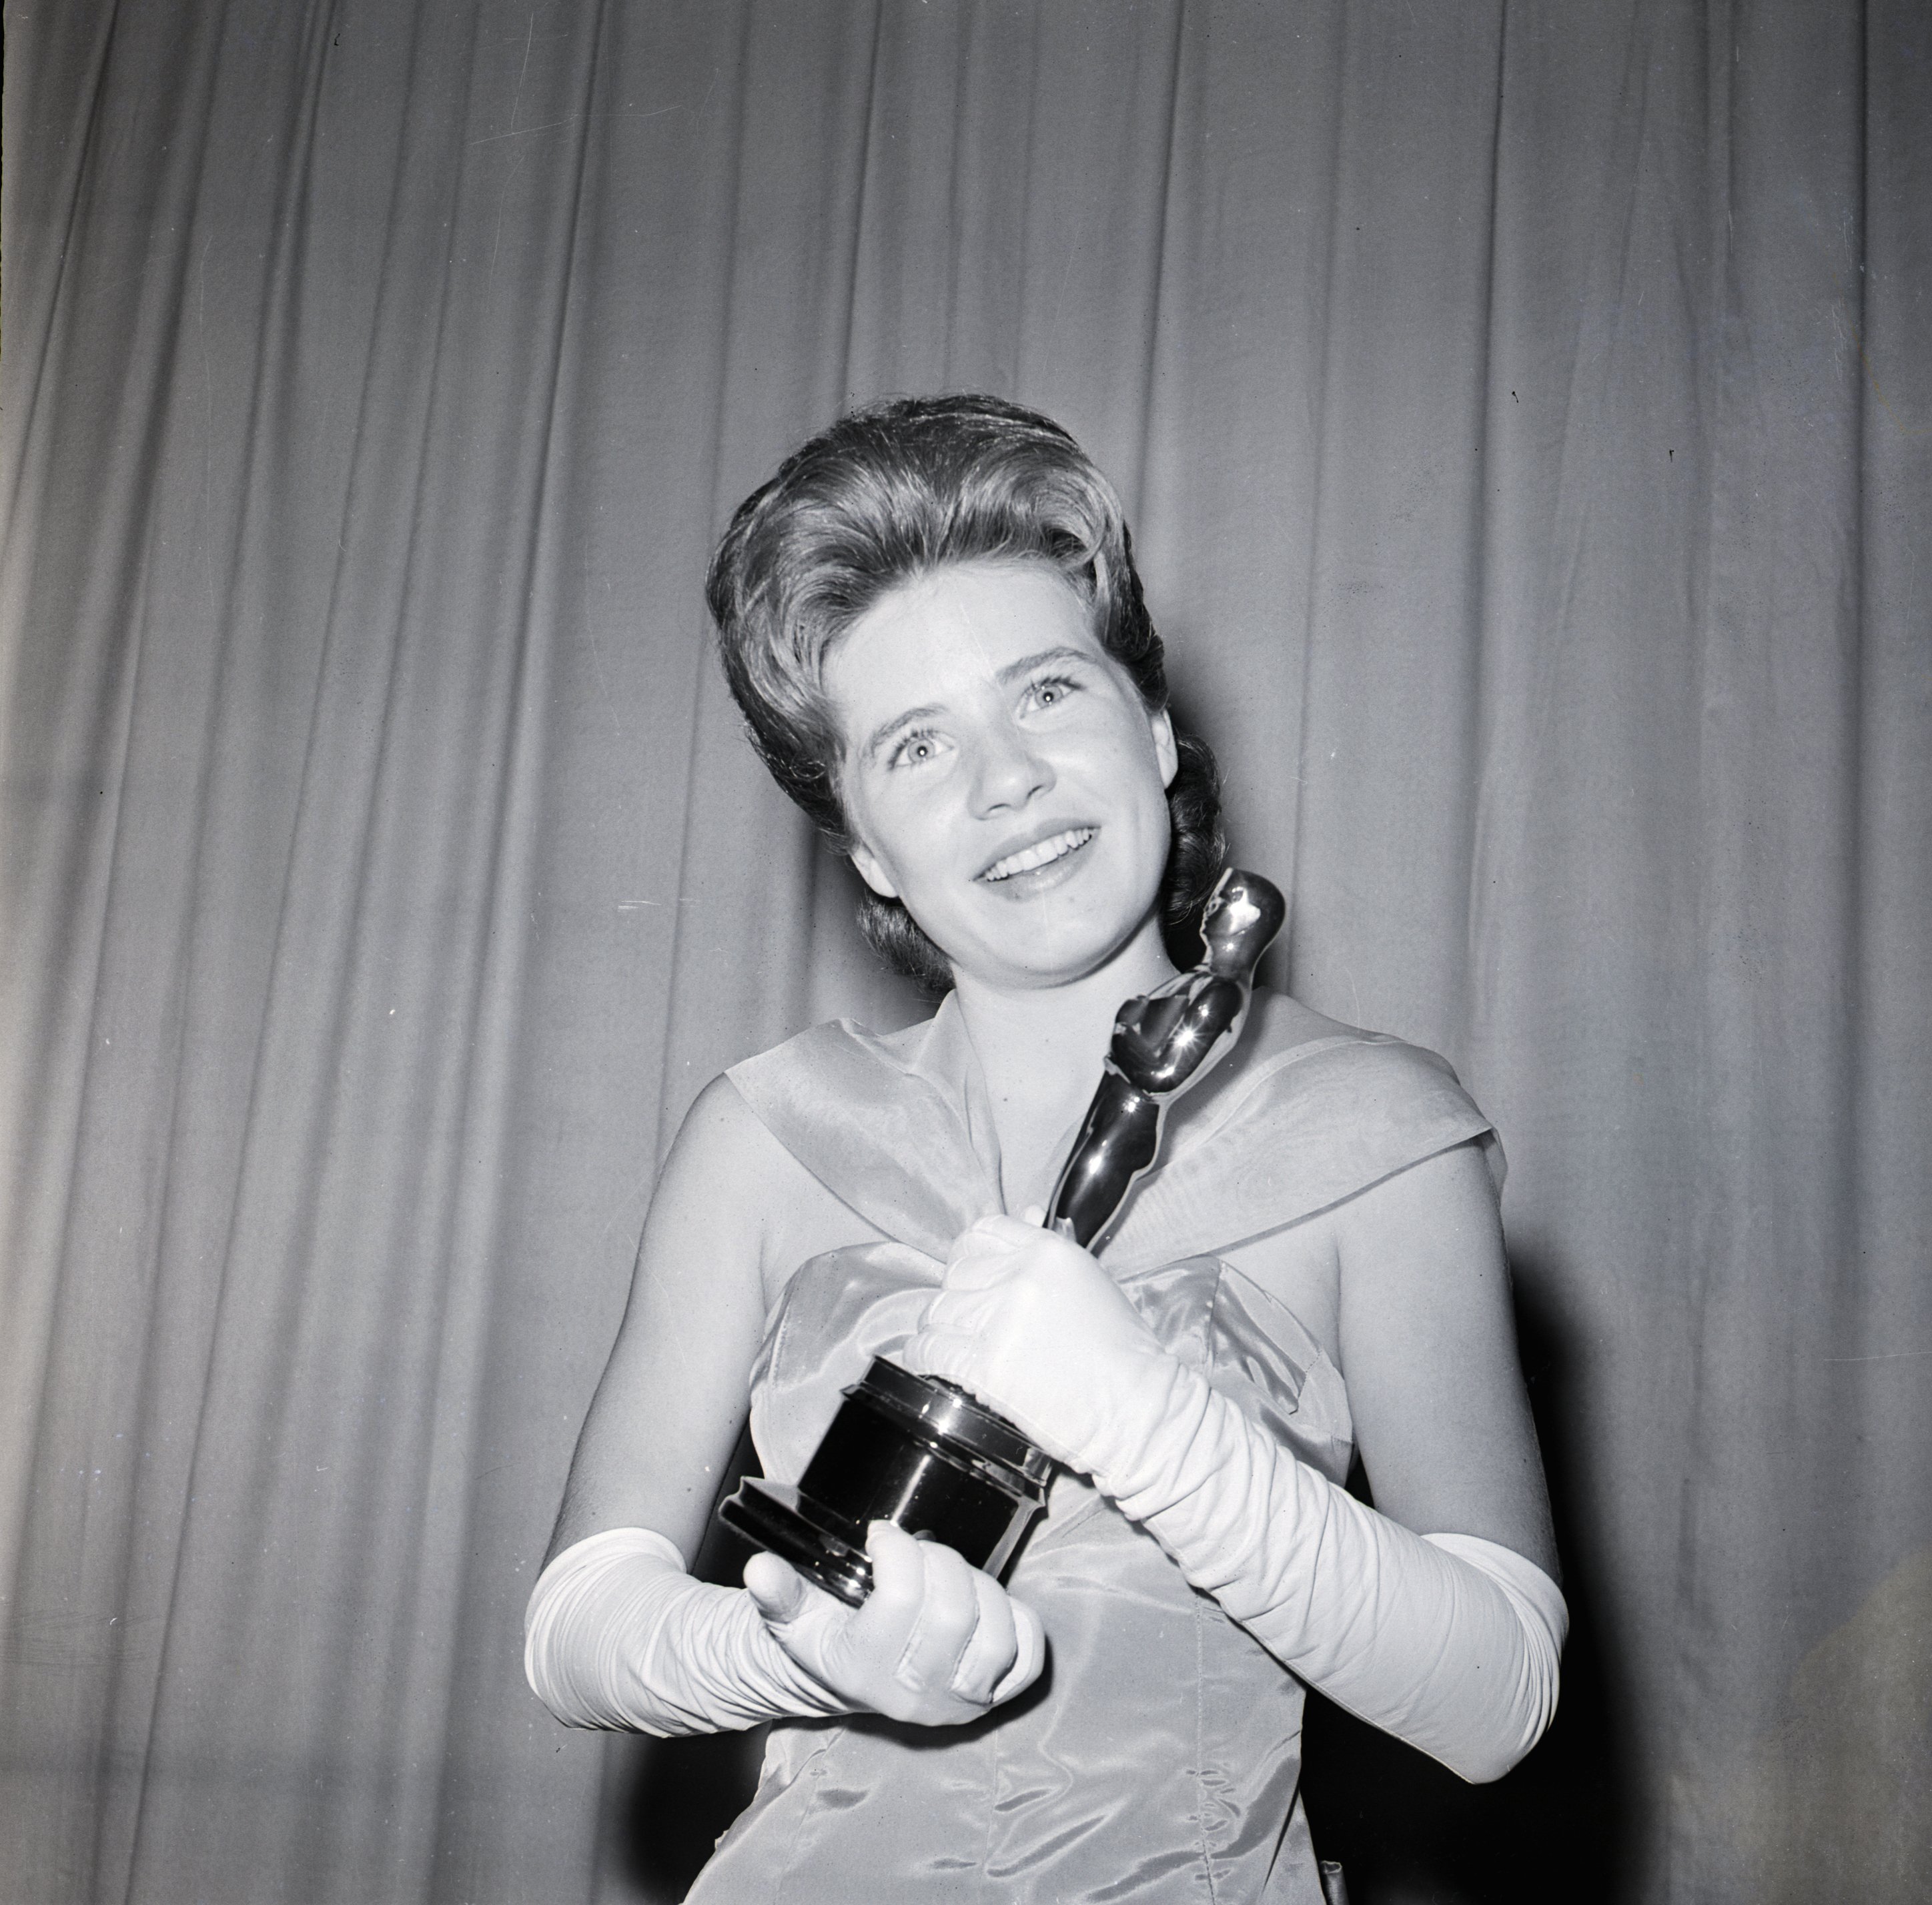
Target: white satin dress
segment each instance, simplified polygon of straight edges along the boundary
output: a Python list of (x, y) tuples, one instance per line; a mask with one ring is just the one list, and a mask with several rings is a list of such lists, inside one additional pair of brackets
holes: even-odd
[[(1299, 1793), (1303, 1685), (1184, 1576), (1158, 1544), (1080, 1478), (1061, 1474), (1007, 1581), (1045, 1624), (1050, 1666), (1034, 1688), (970, 1726), (932, 1730), (868, 1716), (773, 1725), (757, 1792), (688, 1894), (692, 1905), (858, 1905), (858, 1900), (1007, 1905), (1190, 1900), (1322, 1905), (1321, 1882)], [(1239, 1047), (1214, 1078), (1174, 1106), (1160, 1164), (1136, 1189), (1100, 1256), (1161, 1340), (1313, 1466), (1340, 1483), (1350, 1464), (1353, 1430), (1342, 1376), (1294, 1316), (1216, 1253), (1324, 1210), (1413, 1162), (1474, 1138), (1501, 1163), (1490, 1127), (1440, 1058), (1391, 1039), (1347, 1029), (1303, 1043), (1306, 1015), (1260, 993)], [(954, 1000), (932, 1020), (886, 1037), (843, 1022), (816, 1027), (728, 1074), (748, 1106), (789, 1151), (854, 1211), (856, 1242), (802, 1264), (772, 1310), (752, 1376), (752, 1432), (766, 1475), (796, 1480), (850, 1384), (909, 1336), (957, 1233), (1001, 1204), (1000, 1162), (983, 1082)]]

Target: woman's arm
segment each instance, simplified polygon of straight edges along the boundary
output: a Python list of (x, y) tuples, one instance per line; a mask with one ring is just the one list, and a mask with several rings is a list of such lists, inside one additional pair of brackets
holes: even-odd
[(764, 1328), (766, 1251), (784, 1226), (772, 1202), (802, 1171), (751, 1112), (728, 1078), (709, 1084), (691, 1108), (667, 1159), (647, 1216), (626, 1314), (579, 1437), (547, 1561), (584, 1537), (611, 1527), (646, 1527), (669, 1539), (688, 1560), (694, 1556), (717, 1489), (746, 1418), (749, 1372)]
[(965, 1722), (1030, 1684), (1044, 1662), (1038, 1619), (950, 1550), (879, 1528), (869, 1543), (876, 1585), (856, 1612), (805, 1583), (773, 1556), (754, 1556), (746, 1572), (756, 1595), (696, 1582), (686, 1574), (747, 1409), (749, 1372), (764, 1331), (769, 1273), (843, 1240), (850, 1223), (764, 1128), (726, 1079), (701, 1094), (672, 1148), (647, 1220), (628, 1306), (578, 1442), (549, 1557), (526, 1615), (526, 1670), (534, 1690), (566, 1723), (679, 1733), (746, 1726), (770, 1717), (874, 1711), (929, 1726)]
[(1457, 1533), (1493, 1542), (1523, 1557), (1554, 1580), (1559, 1572), (1542, 1466), (1517, 1355), (1509, 1280), (1494, 1188), (1478, 1148), (1466, 1143), (1408, 1168), (1340, 1207), (1333, 1214), (1339, 1265), (1340, 1350), (1357, 1442), (1378, 1510), (1417, 1534)]
[[(1483, 1238), (1496, 1247), (1492, 1193), (1473, 1152), (1430, 1168), (1336, 1244), (1345, 1276), (1366, 1252), (1408, 1252), (1404, 1268), (1360, 1278), (1351, 1330), (1368, 1364), (1370, 1434), (1388, 1485), (1420, 1529), (1365, 1507), (1304, 1462), (1160, 1343), (1094, 1259), (1068, 1242), (1004, 1218), (986, 1220), (962, 1236), (922, 1330), (906, 1346), (908, 1366), (964, 1382), (1061, 1460), (1078, 1468), (1162, 1543), (1188, 1576), (1294, 1671), (1346, 1706), (1477, 1780), (1497, 1778), (1533, 1745), (1553, 1711), (1565, 1612), (1555, 1582), (1540, 1471), (1514, 1364), (1500, 1263), (1480, 1261)], [(1441, 1418), (1442, 1453), (1420, 1448)], [(1408, 1300), (1421, 1304), (1420, 1320), (1388, 1311)], [(1474, 1248), (1476, 1268), (1436, 1258)]]

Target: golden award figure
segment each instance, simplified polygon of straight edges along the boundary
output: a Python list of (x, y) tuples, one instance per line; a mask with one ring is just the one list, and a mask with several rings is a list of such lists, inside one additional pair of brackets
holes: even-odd
[[(748, 1479), (718, 1510), (723, 1523), (853, 1606), (864, 1601), (872, 1581), (864, 1538), (869, 1522), (884, 1520), (951, 1546), (970, 1564), (997, 1577), (1004, 1573), (1046, 1498), (1053, 1463), (1012, 1426), (944, 1379), (912, 1374), (879, 1358), (846, 1397), (796, 1485)], [(1167, 1108), (1202, 1080), (1237, 1043), (1250, 1006), (1256, 965), (1283, 923), (1286, 907), (1279, 890), (1256, 874), (1231, 868), (1224, 872), (1204, 907), (1200, 928), (1206, 954), (1198, 966), (1120, 1006), (1097, 1088), (1048, 1206), (1046, 1223), (1084, 1248), (1102, 1236), (1138, 1178), (1156, 1162)]]

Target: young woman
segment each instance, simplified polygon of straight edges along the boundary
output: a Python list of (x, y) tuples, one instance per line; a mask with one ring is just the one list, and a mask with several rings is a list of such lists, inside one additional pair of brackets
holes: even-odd
[[(1112, 490), (1065, 433), (1045, 418), (988, 398), (901, 400), (853, 414), (803, 448), (738, 511), (714, 560), (708, 592), (733, 689), (773, 775), (850, 857), (868, 890), (862, 922), (875, 946), (946, 996), (932, 1019), (886, 1037), (845, 1022), (818, 1027), (712, 1083), (677, 1137), (649, 1216), (630, 1305), (580, 1440), (549, 1563), (531, 1598), (526, 1664), (533, 1688), (566, 1723), (676, 1733), (775, 1721), (758, 1793), (696, 1883), (693, 1900), (1320, 1900), (1320, 1881), (1297, 1792), (1304, 1683), (1478, 1780), (1506, 1772), (1549, 1722), (1565, 1622), (1538, 1451), (1515, 1357), (1489, 1124), (1433, 1056), (1258, 993), (1238, 1049), (1170, 1118), (1162, 1160), (1132, 1195), (1097, 1258), (1037, 1223), (1095, 1083), (1118, 1006), (1173, 974), (1162, 930), (1195, 914), (1220, 868), (1213, 764), (1168, 716), (1163, 666)], [(879, 1353), (965, 1384), (1065, 1465), (1004, 1588), (940, 1545), (874, 1526), (873, 1594), (854, 1611), (762, 1554), (733, 1591), (686, 1574), (746, 1409), (766, 1474), (795, 1480), (850, 1384)], [(1359, 1449), (1377, 1506), (1364, 1508), (1340, 1486)]]

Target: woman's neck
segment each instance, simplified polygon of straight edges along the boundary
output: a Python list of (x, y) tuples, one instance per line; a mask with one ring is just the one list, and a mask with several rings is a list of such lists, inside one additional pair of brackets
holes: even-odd
[(1010, 988), (986, 986), (962, 970), (955, 976), (958, 1006), (986, 1084), (1010, 1192), (1043, 1165), (1046, 1153), (1084, 1109), (1095, 1088), (1118, 1009), (1126, 999), (1149, 992), (1176, 971), (1165, 953), (1157, 919), (1152, 919), (1117, 954), (1095, 970), (1060, 986)]

